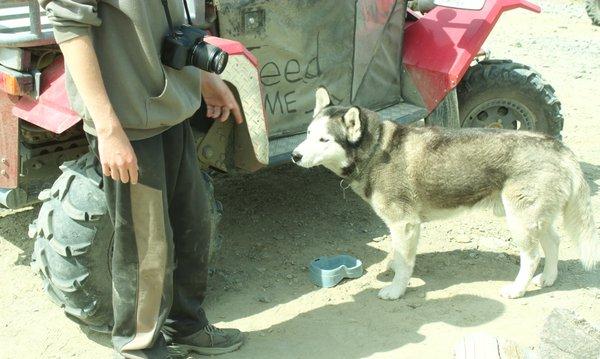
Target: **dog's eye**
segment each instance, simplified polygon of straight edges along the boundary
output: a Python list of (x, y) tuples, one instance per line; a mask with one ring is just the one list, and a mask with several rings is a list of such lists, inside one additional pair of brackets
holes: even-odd
[(320, 142), (329, 142), (329, 139), (325, 138), (320, 138)]

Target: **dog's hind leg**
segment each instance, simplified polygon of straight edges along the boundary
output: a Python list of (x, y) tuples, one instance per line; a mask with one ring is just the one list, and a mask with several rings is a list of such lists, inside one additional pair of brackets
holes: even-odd
[(514, 282), (503, 287), (501, 291), (501, 296), (508, 298), (518, 298), (523, 296), (534, 274), (539, 262), (539, 253), (537, 245), (530, 248), (522, 248), (520, 254), (520, 267), (519, 272)]
[(537, 275), (532, 279), (532, 283), (540, 287), (552, 286), (557, 278), (558, 272), (558, 261), (559, 239), (558, 235), (550, 225), (547, 232), (540, 237), (540, 242), (544, 253), (545, 259), (543, 272)]
[[(508, 298), (517, 298), (523, 296), (536, 270), (539, 263), (539, 244), (542, 239), (551, 238), (548, 234), (550, 231), (553, 220), (552, 219), (556, 217), (548, 203), (543, 203), (535, 194), (531, 187), (519, 186), (514, 186), (506, 189), (502, 196), (502, 200), (505, 208), (507, 224), (517, 245), (520, 247), (520, 268), (517, 276), (514, 282), (504, 287), (501, 291), (502, 296)], [(550, 270), (551, 266), (547, 268)]]
[(381, 289), (378, 295), (381, 299), (392, 300), (400, 298), (405, 292), (410, 278), (412, 274), (415, 262), (416, 252), (420, 230), (420, 223), (400, 222), (389, 225), (392, 239), (391, 242), (392, 248), (392, 252), (390, 264), (395, 273), (391, 284)]

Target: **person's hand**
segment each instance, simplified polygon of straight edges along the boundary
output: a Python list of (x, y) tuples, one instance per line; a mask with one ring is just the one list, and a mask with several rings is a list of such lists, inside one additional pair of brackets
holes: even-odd
[(108, 177), (112, 177), (113, 180), (125, 183), (131, 182), (133, 184), (137, 184), (138, 180), (138, 171), (137, 158), (128, 138), (121, 126), (118, 124), (110, 128), (102, 129), (97, 129), (98, 145), (99, 156), (102, 167), (103, 174)]
[(203, 71), (201, 87), (202, 95), (207, 106), (207, 117), (223, 122), (227, 121), (230, 115), (233, 114), (236, 123), (240, 124), (244, 121), (238, 104), (233, 94), (227, 85), (218, 75), (212, 73), (204, 72)]

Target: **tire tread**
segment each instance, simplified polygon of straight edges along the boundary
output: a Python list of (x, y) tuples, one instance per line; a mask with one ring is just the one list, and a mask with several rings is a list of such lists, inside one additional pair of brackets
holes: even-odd
[(543, 113), (548, 122), (548, 134), (555, 137), (560, 138), (560, 133), (563, 128), (564, 121), (561, 111), (561, 104), (555, 94), (555, 89), (543, 79), (541, 75), (530, 67), (526, 65), (513, 62), (510, 60), (487, 60), (478, 63), (470, 68), (457, 88), (459, 99), (459, 104), (464, 102), (471, 93), (488, 88), (501, 87), (499, 86), (512, 87), (526, 93), (530, 93), (543, 107)]
[[(69, 317), (84, 325), (94, 328), (106, 328), (112, 325), (111, 281), (106, 276), (108, 269), (107, 249), (112, 236), (112, 226), (105, 206), (84, 200), (74, 200), (73, 196), (94, 191), (101, 191), (101, 177), (91, 175), (90, 170), (94, 172), (92, 155), (88, 154), (74, 161), (67, 162), (60, 166), (63, 173), (50, 189), (43, 192), (43, 203), (37, 219), (30, 225), (29, 235), (36, 240), (32, 257), (32, 269), (40, 274), (44, 288), (51, 300), (59, 305)], [(98, 257), (106, 257), (106, 262)], [(82, 205), (87, 208), (77, 208)]]
[(600, 1), (596, 0), (586, 0), (585, 8), (587, 13), (591, 20), (593, 25), (600, 26)]

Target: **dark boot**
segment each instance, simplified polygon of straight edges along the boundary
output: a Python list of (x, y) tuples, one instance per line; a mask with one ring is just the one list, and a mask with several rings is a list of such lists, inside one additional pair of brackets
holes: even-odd
[(173, 338), (174, 346), (193, 352), (204, 355), (215, 355), (227, 353), (234, 351), (240, 348), (244, 342), (243, 334), (238, 329), (219, 329), (210, 324), (209, 324), (201, 330), (195, 333), (185, 337)]

